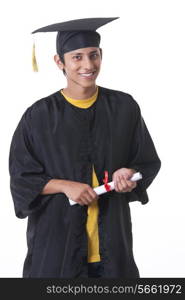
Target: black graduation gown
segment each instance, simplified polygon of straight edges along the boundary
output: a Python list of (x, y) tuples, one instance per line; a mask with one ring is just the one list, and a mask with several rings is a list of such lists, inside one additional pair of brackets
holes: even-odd
[(87, 277), (87, 236), (86, 232), (87, 206), (75, 205), (71, 206), (65, 194), (61, 193), (49, 195), (40, 194), (46, 183), (51, 179), (64, 179), (91, 184), (93, 163), (100, 184), (103, 184), (104, 171), (108, 170), (110, 182), (113, 172), (122, 167), (133, 168), (140, 171), (143, 176), (136, 189), (130, 193), (118, 193), (114, 191), (101, 195), (98, 201), (99, 205), (99, 217), (98, 221), (99, 229), (100, 257), (104, 266), (104, 278), (136, 278), (140, 276), (134, 260), (132, 248), (132, 226), (130, 214), (129, 202), (138, 200), (143, 204), (148, 203), (147, 189), (160, 169), (160, 162), (153, 143), (146, 126), (142, 118), (138, 104), (130, 95), (122, 92), (99, 87), (98, 99), (91, 107), (84, 109), (76, 107), (66, 101), (59, 91), (34, 103), (24, 113), (14, 133), (10, 149), (9, 164), (11, 193), (13, 198), (16, 216), (20, 218), (28, 217), (27, 236), (28, 251), (24, 264), (23, 277), (75, 278), (80, 277)]

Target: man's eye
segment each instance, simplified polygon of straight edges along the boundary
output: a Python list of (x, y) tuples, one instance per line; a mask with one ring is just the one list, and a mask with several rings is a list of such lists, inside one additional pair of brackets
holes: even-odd
[(98, 53), (95, 53), (90, 56), (93, 58), (97, 58), (99, 56)]
[(77, 55), (73, 56), (73, 59), (76, 60), (80, 60), (81, 58), (81, 56), (80, 55)]

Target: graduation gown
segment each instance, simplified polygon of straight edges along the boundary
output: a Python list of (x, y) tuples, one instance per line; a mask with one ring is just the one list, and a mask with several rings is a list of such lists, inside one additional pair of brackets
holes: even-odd
[(87, 236), (86, 232), (87, 206), (74, 205), (70, 206), (68, 199), (64, 193), (41, 195), (42, 189), (50, 179), (62, 179), (82, 182), (91, 185), (93, 164), (99, 183), (103, 185), (104, 171), (108, 170), (110, 182), (113, 172), (123, 167), (136, 169), (142, 173), (143, 178), (131, 193), (118, 193), (114, 191), (101, 195), (98, 200), (99, 208), (99, 216), (98, 220), (100, 256), (104, 267), (103, 278), (139, 278), (139, 272), (134, 260), (132, 238), (132, 227), (129, 204), (132, 201), (139, 201), (143, 204), (148, 203), (147, 189), (157, 174), (160, 168), (160, 160), (141, 114), (138, 104), (130, 95), (119, 91), (99, 87), (98, 99), (91, 107), (84, 109), (77, 107), (66, 101), (60, 91), (37, 101), (28, 108), (23, 115), (13, 135), (9, 158), (10, 185), (16, 216), (20, 218), (28, 217), (27, 234), (27, 242), (28, 250), (23, 269), (23, 277), (75, 278), (80, 277), (87, 277)]

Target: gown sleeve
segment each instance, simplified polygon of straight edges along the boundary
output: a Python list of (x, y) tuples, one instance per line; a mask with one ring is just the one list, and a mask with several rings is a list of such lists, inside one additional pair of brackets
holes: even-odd
[(151, 137), (144, 120), (141, 114), (139, 106), (137, 104), (136, 123), (135, 128), (133, 136), (129, 162), (129, 168), (133, 168), (137, 171), (141, 172), (143, 177), (142, 180), (138, 181), (137, 186), (131, 193), (126, 193), (128, 194), (129, 202), (139, 200), (142, 204), (146, 204), (149, 201), (147, 191), (147, 189), (154, 179), (159, 171), (161, 166), (161, 162), (156, 151), (154, 144)]
[(45, 185), (51, 178), (48, 174), (45, 173), (44, 166), (39, 162), (33, 149), (33, 142), (30, 123), (30, 118), (29, 109), (23, 114), (23, 115), (13, 135), (12, 141), (10, 146), (9, 161), (10, 184), (10, 188), (14, 204), (15, 212), (16, 216), (20, 218), (24, 218), (42, 207), (49, 199), (49, 195), (42, 195), (40, 194), (42, 190)]

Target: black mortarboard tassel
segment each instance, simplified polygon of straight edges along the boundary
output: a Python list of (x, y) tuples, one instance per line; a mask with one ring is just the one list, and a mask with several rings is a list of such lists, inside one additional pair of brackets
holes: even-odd
[[(73, 20), (60, 23), (53, 24), (36, 30), (31, 33), (46, 32), (53, 32), (58, 31), (56, 43), (57, 52), (61, 57), (67, 52), (74, 51), (72, 50), (88, 47), (99, 47), (100, 41), (100, 35), (95, 31), (100, 27), (118, 18), (118, 17), (112, 18), (89, 18)], [(34, 62), (37, 62), (35, 57), (31, 60)], [(36, 70), (37, 66), (33, 69)]]

